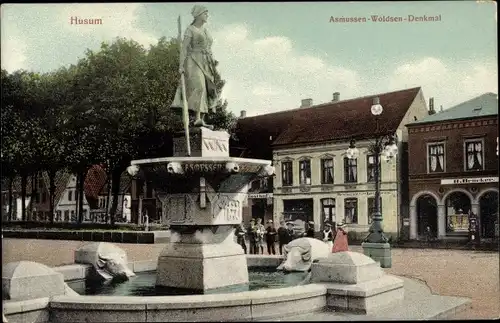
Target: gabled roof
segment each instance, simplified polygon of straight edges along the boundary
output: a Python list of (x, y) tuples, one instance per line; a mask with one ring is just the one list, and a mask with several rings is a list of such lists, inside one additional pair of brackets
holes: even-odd
[(238, 140), (235, 144), (246, 148), (243, 157), (250, 158), (261, 158), (268, 159), (272, 157), (271, 143), (285, 130), (292, 118), (295, 110), (286, 110), (288, 111), (283, 111), (250, 117), (240, 118), (237, 122), (235, 133)]
[[(69, 181), (71, 177), (71, 173), (64, 169), (57, 171), (54, 181), (55, 187), (54, 202), (56, 206), (59, 201), (64, 193)], [(48, 191), (50, 191), (50, 186), (49, 188), (50, 182), (48, 172), (44, 172), (43, 175), (43, 179)]]
[[(342, 101), (333, 102), (295, 110), (289, 111), (293, 116), (287, 127), (273, 143), (273, 146), (282, 145), (316, 143), (334, 140), (354, 138), (358, 139), (367, 138), (382, 134), (394, 133), (397, 129), (421, 88), (414, 88), (380, 94), (376, 94)], [(378, 97), (385, 111), (379, 116), (379, 130), (377, 134), (376, 122), (371, 112), (374, 97)]]
[(498, 95), (494, 93), (489, 92), (476, 97), (445, 110), (425, 117), (420, 120), (414, 121), (408, 124), (410, 126), (419, 124), (453, 120), (465, 119), (488, 116), (498, 115)]
[(107, 174), (105, 168), (99, 165), (93, 165), (89, 170), (87, 174), (85, 179), (84, 184), (85, 193), (87, 198), (92, 198), (97, 199), (101, 191), (105, 185), (107, 178)]

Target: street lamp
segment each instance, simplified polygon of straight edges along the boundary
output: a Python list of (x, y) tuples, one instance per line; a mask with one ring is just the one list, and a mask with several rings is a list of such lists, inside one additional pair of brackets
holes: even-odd
[[(382, 226), (383, 219), (380, 208), (380, 170), (381, 158), (387, 162), (392, 160), (398, 155), (398, 147), (396, 143), (397, 138), (396, 135), (389, 134), (379, 135), (379, 116), (383, 113), (383, 109), (378, 97), (374, 97), (371, 112), (375, 118), (376, 126), (376, 135), (375, 142), (370, 145), (370, 151), (374, 156), (374, 163), (375, 197), (374, 201), (375, 205), (368, 236), (364, 240), (362, 246), (365, 254), (380, 262), (382, 268), (390, 268), (392, 264), (390, 249), (390, 245), (387, 238), (384, 234)], [(355, 139), (351, 140), (349, 148), (347, 149), (346, 156), (350, 159), (358, 158), (359, 152), (355, 145)]]

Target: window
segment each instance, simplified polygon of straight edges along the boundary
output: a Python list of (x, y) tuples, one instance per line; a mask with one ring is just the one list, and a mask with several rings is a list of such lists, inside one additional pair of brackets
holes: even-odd
[[(368, 155), (367, 158), (367, 182), (374, 182), (375, 180), (375, 155)], [(379, 177), (381, 180), (381, 164), (379, 161)]]
[(463, 192), (456, 191), (449, 194), (445, 201), (445, 210), (447, 222), (447, 232), (468, 232), (469, 224), (468, 219), (468, 215), (471, 210), (471, 202), (469, 197)]
[(322, 216), (323, 222), (323, 226), (325, 222), (330, 222), (335, 227), (336, 220), (335, 205), (335, 199), (330, 198), (326, 198), (321, 200), (323, 217)]
[(101, 196), (100, 195), (98, 203), (98, 207), (101, 209), (105, 209), (106, 207), (106, 201), (107, 203), (106, 199), (108, 198)]
[(353, 182), (357, 182), (357, 159), (350, 159), (346, 157), (344, 159), (345, 183)]
[(465, 140), (465, 169), (468, 171), (483, 170), (484, 161), (483, 144), (483, 139), (475, 139), (471, 140)]
[(68, 201), (72, 201), (72, 195), (73, 191), (69, 190), (71, 191), (68, 191)]
[(69, 221), (69, 210), (65, 210), (64, 213), (64, 221), (67, 222)]
[(444, 144), (445, 143), (434, 143), (428, 145), (428, 171), (429, 173), (433, 173), (444, 172), (445, 167)]
[(345, 223), (349, 224), (354, 223), (358, 223), (357, 199), (355, 198), (344, 199), (345, 215), (345, 220), (344, 218)]
[(284, 161), (286, 162), (282, 162), (282, 185), (285, 186), (292, 186), (293, 184), (293, 173), (292, 162), (290, 161)]
[[(375, 206), (375, 198), (373, 197), (369, 197), (368, 200), (368, 214), (367, 212), (368, 218), (368, 224), (371, 224), (373, 219), (372, 216), (375, 211), (376, 211)], [(379, 202), (380, 206), (380, 210), (382, 213), (382, 198), (380, 197)]]
[(300, 185), (311, 185), (311, 171), (310, 160), (303, 160), (299, 162), (299, 166), (300, 174), (299, 172), (300, 178)]
[(57, 210), (56, 213), (56, 217), (55, 221), (57, 222), (61, 222), (62, 220), (62, 214), (61, 210)]
[(71, 222), (76, 222), (77, 220), (76, 215), (74, 210), (71, 210)]
[(321, 160), (322, 174), (322, 178), (321, 180), (322, 184), (333, 184), (334, 182), (334, 174), (333, 161), (332, 157), (327, 159), (323, 159)]

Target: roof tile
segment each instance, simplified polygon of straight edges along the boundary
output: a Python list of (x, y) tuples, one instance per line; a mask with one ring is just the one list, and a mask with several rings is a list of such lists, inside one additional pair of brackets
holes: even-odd
[[(273, 143), (274, 146), (278, 145), (301, 144), (314, 143), (342, 139), (354, 138), (358, 139), (370, 137), (379, 134), (385, 134), (395, 132), (415, 98), (420, 91), (420, 87), (367, 96), (343, 101), (333, 102), (306, 108), (289, 111), (293, 116), (288, 126)], [(379, 117), (379, 123), (378, 134), (376, 123), (371, 112), (371, 106), (375, 97), (379, 97), (380, 103), (385, 110)]]

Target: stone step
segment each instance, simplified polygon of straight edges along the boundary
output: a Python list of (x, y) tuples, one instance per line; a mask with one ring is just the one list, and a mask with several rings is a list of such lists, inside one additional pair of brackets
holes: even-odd
[(442, 319), (448, 319), (452, 318), (461, 311), (470, 308), (471, 304), (468, 298), (446, 296), (434, 295), (425, 284), (416, 280), (403, 277), (398, 277), (404, 280), (405, 297), (403, 301), (396, 305), (378, 309), (378, 310), (368, 315), (342, 312), (328, 311), (316, 312), (299, 315), (274, 318), (269, 321), (360, 321), (383, 320), (419, 320)]

